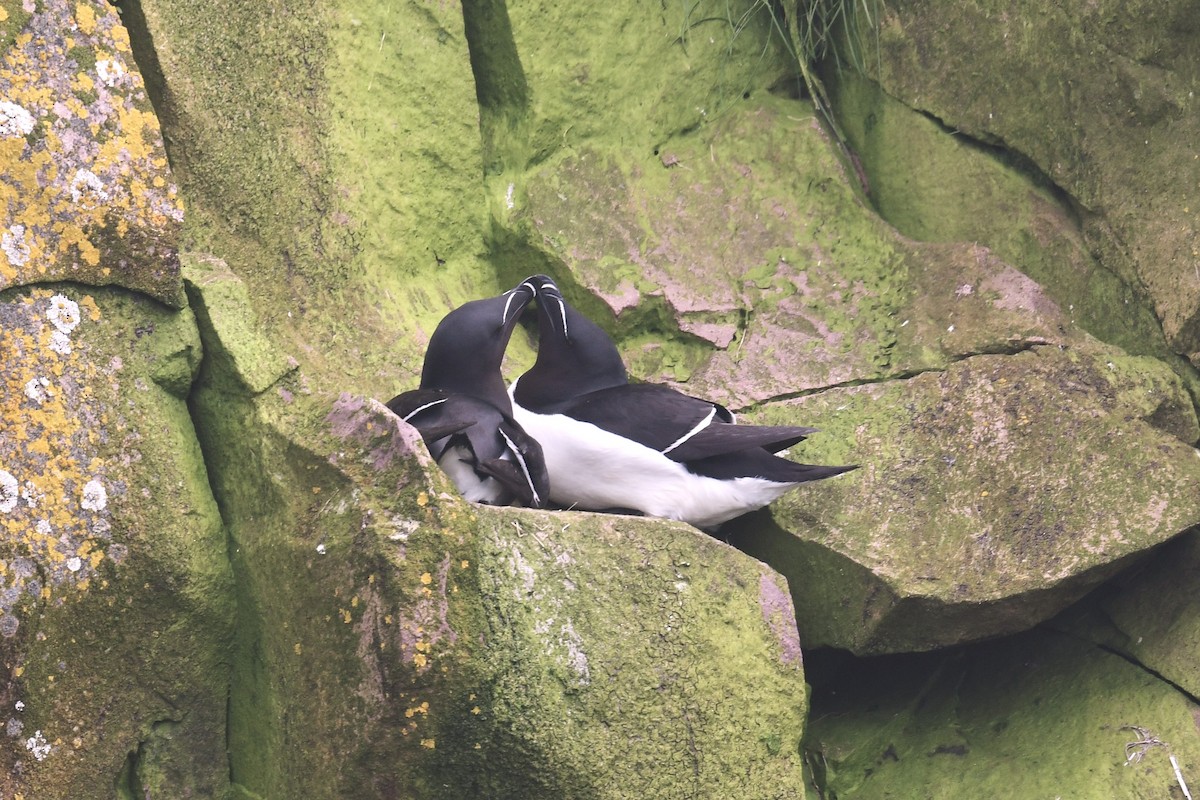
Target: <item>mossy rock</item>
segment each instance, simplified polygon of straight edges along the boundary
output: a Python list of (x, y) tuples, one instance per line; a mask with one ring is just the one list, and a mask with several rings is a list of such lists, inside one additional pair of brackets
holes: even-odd
[[(484, 658), (491, 676), (488, 714), (493, 743), (536, 759), (524, 765), (502, 750), (503, 760), (485, 761), (487, 779), (475, 787), (475, 796), (518, 797), (676, 798), (730, 796), (803, 797), (798, 739), (807, 712), (799, 642), (785, 582), (769, 568), (687, 526), (661, 521), (584, 513), (479, 510), (480, 587), (488, 623)], [(525, 790), (511, 777), (522, 773), (531, 787)]]
[(283, 1), (202, 7), (175, 0), (148, 0), (127, 14), (133, 48), (155, 71), (150, 83), (172, 150), (172, 167), (189, 207), (183, 229), (188, 251), (217, 257), (242, 281), (262, 336), (279, 352), (301, 364), (313, 385), (387, 397), (416, 385), (427, 338), (450, 307), (504, 290), (483, 260), (486, 211), (478, 106), (460, 8), (397, 6), (381, 1), (300, 9)]
[(1200, 752), (1195, 735), (1194, 702), (1160, 679), (1123, 658), (1069, 634), (1039, 631), (954, 652), (831, 663), (829, 681), (814, 691), (814, 720), (805, 745), (822, 793), (847, 800), (872, 798), (1041, 797), (1126, 799), (1183, 796), (1171, 758), (1175, 759), (1192, 787)]
[(0, 350), (6, 354), (0, 369), (0, 550), (0, 656), (4, 660), (5, 794), (41, 798), (111, 798), (115, 787), (129, 797), (187, 786), (195, 797), (224, 798), (228, 789), (224, 708), (228, 690), (233, 591), (221, 519), (208, 487), (206, 471), (184, 399), (201, 355), (193, 315), (120, 290), (59, 285), (7, 291), (0, 300)]
[(864, 188), (873, 206), (906, 237), (923, 242), (969, 242), (988, 248), (991, 253), (1039, 283), (1070, 320), (1098, 338), (1135, 354), (1171, 358), (1159, 321), (1139, 287), (1100, 265), (1085, 243), (1079, 211), (1059, 189), (1006, 149), (971, 139), (891, 97), (855, 70), (831, 70), (831, 99), (841, 127), (868, 180)]
[(411, 797), (682, 797), (756, 787), (771, 795), (801, 797), (799, 744), (807, 707), (799, 643), (785, 582), (765, 566), (685, 525), (633, 518), (473, 507), (452, 493), (411, 430), (375, 400), (293, 395), (290, 385), (243, 402), (203, 388), (195, 399), (214, 464), (224, 476), (231, 461), (260, 468), (259, 484), (217, 483), (231, 531), (241, 619), (230, 709), (231, 776), (243, 796), (361, 796), (400, 791)]
[(1069, 616), (1061, 624), (1145, 667), (1193, 697), (1200, 696), (1200, 681), (1194, 668), (1200, 649), (1200, 611), (1192, 588), (1200, 570), (1200, 533), (1192, 530), (1161, 548), (1139, 568), (1109, 584), (1096, 602)]
[(734, 532), (734, 542), (783, 571), (792, 587), (805, 643), (876, 653), (930, 649), (1023, 630), (1053, 615), (1141, 553), (1200, 522), (1200, 462), (1193, 447), (1153, 425), (1164, 409), (1187, 409), (1187, 398), (1172, 371), (1151, 359), (1130, 357), (1094, 344), (1038, 346), (1012, 355), (978, 355), (909, 379), (828, 391), (764, 410), (754, 420), (804, 419), (822, 431), (792, 453), (794, 458), (821, 463), (860, 462), (858, 472), (793, 491), (773, 505), (776, 528), (765, 515), (746, 518)]
[(986, 0), (945, 7), (906, 2), (886, 2), (871, 19), (878, 29), (859, 31), (874, 53), (861, 66), (892, 96), (972, 138), (1017, 154), (1070, 197), (1082, 220), (1085, 239), (1102, 264), (1132, 286), (1145, 284), (1172, 350), (1186, 355), (1200, 351), (1200, 281), (1195, 280), (1195, 224), (1200, 168), (1191, 146), (1198, 134), (1195, 110), (1196, 69), (1190, 54), (1194, 39), (1193, 10), (1185, 3), (1152, 6), (1142, 3), (1070, 3), (1052, 9), (1030, 2), (1002, 8)]

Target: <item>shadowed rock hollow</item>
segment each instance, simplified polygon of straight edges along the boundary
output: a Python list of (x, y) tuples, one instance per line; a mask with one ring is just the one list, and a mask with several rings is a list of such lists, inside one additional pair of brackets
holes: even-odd
[[(1195, 707), (1194, 533), (1168, 541), (1200, 522), (1193, 238), (1192, 26), (1182, 5), (1146, 13), (1108, 6), (939, 10), (871, 3), (840, 41), (871, 44), (860, 72), (822, 64), (839, 134), (801, 92), (787, 7), (613, 3), (588, 9), (537, 2), (289, 4), (2, 0), (0, 13), (0, 533), (0, 645), (5, 797), (460, 797), (527, 798), (989, 796), (1133, 797), (1179, 790), (1168, 751), (1190, 776), (1200, 761), (1189, 727)], [(680, 524), (620, 516), (475, 507), (456, 497), (415, 436), (377, 401), (416, 385), (428, 334), (452, 306), (501, 291), (534, 271), (554, 275), (571, 302), (612, 332), (633, 375), (726, 403), (747, 421), (820, 427), (792, 458), (863, 466), (729, 524), (721, 541)], [(534, 343), (518, 333), (505, 366), (510, 379), (531, 363)], [(1128, 769), (1125, 746), (1142, 729), (1158, 740)]]

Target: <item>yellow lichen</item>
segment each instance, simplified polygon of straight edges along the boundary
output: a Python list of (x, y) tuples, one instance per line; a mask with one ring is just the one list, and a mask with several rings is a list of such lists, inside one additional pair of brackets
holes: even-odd
[[(110, 226), (123, 233), (135, 228), (159, 240), (183, 218), (175, 187), (165, 179), (166, 162), (159, 127), (129, 56), (128, 37), (113, 7), (98, 0), (82, 0), (73, 6), (63, 3), (44, 3), (34, 15), (47, 17), (42, 24), (20, 32), (0, 59), (0, 97), (22, 110), (33, 123), (26, 135), (0, 137), (0, 220), (0, 234), (6, 237), (0, 256), (0, 287), (50, 278), (102, 281), (112, 274), (111, 266), (101, 266), (103, 245)], [(90, 67), (76, 59), (75, 50), (91, 50)], [(61, 38), (40, 31), (71, 31)]]
[[(106, 510), (109, 500), (102, 478), (107, 466), (104, 459), (86, 453), (91, 449), (95, 434), (84, 422), (96, 409), (81, 413), (95, 400), (91, 387), (106, 379), (84, 355), (85, 347), (72, 340), (79, 326), (100, 321), (100, 311), (91, 297), (85, 297), (78, 303), (46, 290), (36, 290), (9, 308), (20, 311), (0, 331), (0, 353), (6, 354), (5, 368), (0, 376), (0, 469), (6, 488), (0, 500), (0, 538), (5, 554), (0, 571), (0, 586), (23, 587), (32, 575), (30, 567), (14, 568), (14, 564), (34, 563), (41, 576), (38, 597), (48, 601), (65, 592), (82, 592), (106, 555), (106, 542), (98, 537), (107, 529)], [(0, 618), (16, 611), (8, 605), (0, 610)]]
[(84, 33), (90, 35), (94, 33), (96, 28), (96, 17), (95, 12), (91, 5), (85, 3), (81, 3), (76, 7), (75, 16), (76, 22), (80, 30)]

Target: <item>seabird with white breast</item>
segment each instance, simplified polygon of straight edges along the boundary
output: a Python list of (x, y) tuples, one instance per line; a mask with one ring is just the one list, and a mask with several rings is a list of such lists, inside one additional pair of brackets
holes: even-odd
[(504, 352), (521, 313), (535, 296), (536, 284), (529, 280), (497, 297), (468, 302), (449, 313), (437, 326), (427, 348), (419, 388), (398, 395), (386, 404), (392, 411), (419, 430), (433, 458), (468, 500), (495, 505), (514, 504), (542, 507), (549, 497), (547, 472), (539, 443), (513, 419), (511, 403), (500, 370)]
[(590, 510), (631, 509), (649, 515), (685, 521), (708, 531), (744, 513), (760, 508), (800, 484), (847, 472), (856, 467), (804, 465), (774, 455), (816, 431), (809, 427), (738, 425), (726, 407), (656, 384), (630, 384), (616, 345), (601, 328), (567, 303), (551, 278), (537, 275), (526, 280), (536, 287), (539, 327), (537, 363), (510, 387), (514, 419), (541, 444), (550, 480), (550, 501), (563, 506)]

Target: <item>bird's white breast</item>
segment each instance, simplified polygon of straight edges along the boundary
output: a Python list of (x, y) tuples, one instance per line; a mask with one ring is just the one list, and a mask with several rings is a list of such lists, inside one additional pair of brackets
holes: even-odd
[(469, 501), (478, 503), (499, 504), (505, 502), (507, 495), (505, 488), (499, 481), (487, 476), (481, 477), (472, 467), (473, 456), (470, 450), (461, 446), (452, 446), (447, 448), (438, 462), (439, 467), (447, 474), (463, 496)]
[(766, 505), (796, 485), (771, 481), (751, 476), (725, 480), (694, 474), (658, 451), (595, 426), (560, 414), (537, 414), (521, 407), (513, 400), (514, 419), (541, 445), (549, 477), (551, 501), (562, 506), (593, 510), (620, 508), (637, 510), (649, 515), (685, 521), (701, 528), (712, 528), (739, 515)]

